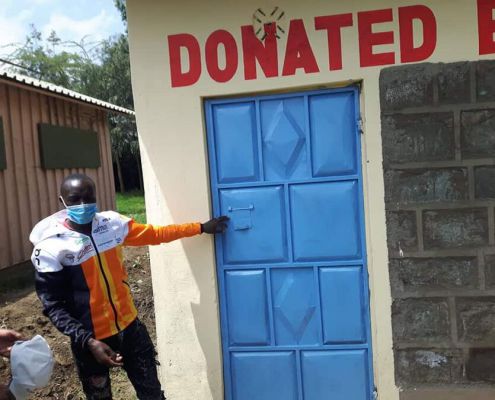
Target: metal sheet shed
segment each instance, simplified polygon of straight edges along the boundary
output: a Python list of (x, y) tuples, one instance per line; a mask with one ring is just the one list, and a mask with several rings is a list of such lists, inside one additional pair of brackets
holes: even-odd
[[(0, 269), (28, 260), (33, 249), (28, 238), (31, 230), (36, 222), (56, 211), (60, 208), (57, 198), (61, 181), (68, 174), (77, 172), (87, 174), (95, 180), (98, 190), (98, 203), (101, 208), (111, 208), (115, 206), (115, 192), (113, 178), (110, 139), (107, 116), (110, 111), (134, 116), (133, 111), (36, 79), (8, 72), (0, 72), (0, 114), (4, 145), (2, 149), (4, 164), (0, 171), (0, 257)], [(86, 132), (95, 134), (96, 138), (95, 145), (98, 150), (99, 164), (97, 168), (85, 167), (49, 169), (44, 167), (40, 149), (39, 125), (67, 128), (68, 134), (76, 131), (80, 134)], [(76, 153), (78, 149), (67, 148)]]

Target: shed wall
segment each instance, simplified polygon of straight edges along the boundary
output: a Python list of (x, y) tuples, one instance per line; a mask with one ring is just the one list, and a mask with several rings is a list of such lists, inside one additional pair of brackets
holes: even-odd
[[(97, 187), (97, 201), (101, 209), (115, 208), (115, 196), (112, 167), (110, 140), (106, 112), (100, 109), (22, 88), (15, 85), (0, 83), (0, 116), (3, 120), (7, 169), (0, 171), (0, 220), (3, 222), (0, 227), (0, 269), (29, 259), (32, 251), (29, 235), (33, 226), (40, 220), (60, 209), (58, 198), (60, 185), (64, 177), (71, 173), (84, 173), (93, 178)], [(101, 166), (95, 170), (86, 168), (45, 170), (41, 166), (38, 138), (38, 123), (46, 123), (59, 126), (84, 129), (97, 132), (99, 140)], [(76, 153), (79, 149), (67, 149)]]

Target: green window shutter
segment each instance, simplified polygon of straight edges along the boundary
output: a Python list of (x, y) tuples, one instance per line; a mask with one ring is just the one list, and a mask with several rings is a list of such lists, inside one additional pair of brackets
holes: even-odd
[(4, 170), (7, 168), (6, 161), (6, 157), (5, 142), (3, 124), (3, 120), (0, 116), (0, 170)]
[(39, 141), (42, 167), (46, 169), (79, 168), (97, 168), (101, 165), (98, 136), (96, 132), (73, 128), (69, 128), (44, 124), (38, 124)]

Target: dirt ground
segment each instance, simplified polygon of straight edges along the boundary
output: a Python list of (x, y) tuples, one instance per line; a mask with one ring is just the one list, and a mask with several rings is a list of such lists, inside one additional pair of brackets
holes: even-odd
[[(69, 339), (57, 331), (48, 319), (42, 315), (41, 304), (36, 295), (32, 289), (20, 291), (12, 291), (3, 296), (0, 303), (0, 327), (13, 329), (17, 330), (27, 337), (31, 337), (37, 334), (42, 334), (51, 346), (56, 361), (52, 379), (49, 385), (33, 394), (31, 399), (85, 400), (77, 375), (70, 350)], [(149, 256), (147, 247), (138, 247), (134, 248), (125, 248), (125, 254), (126, 266), (129, 273), (129, 281), (141, 321), (146, 325), (154, 342), (156, 338), (152, 288), (150, 272)], [(119, 368), (111, 371), (113, 398), (117, 400), (131, 400), (136, 399), (134, 390), (128, 381), (125, 372)], [(7, 382), (10, 378), (10, 370), (8, 360), (0, 358), (0, 382)]]

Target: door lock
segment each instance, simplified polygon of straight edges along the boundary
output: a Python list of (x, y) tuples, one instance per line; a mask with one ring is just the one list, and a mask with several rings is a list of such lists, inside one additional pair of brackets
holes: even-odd
[(235, 207), (229, 206), (227, 210), (231, 213), (234, 213), (231, 219), (232, 221), (234, 230), (247, 230), (252, 228), (252, 222), (251, 213), (254, 209), (254, 205), (250, 204), (249, 206), (245, 207)]

